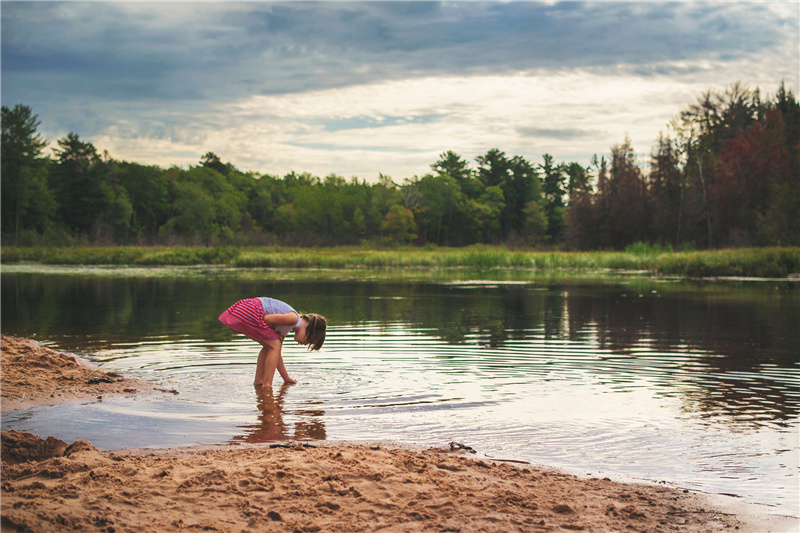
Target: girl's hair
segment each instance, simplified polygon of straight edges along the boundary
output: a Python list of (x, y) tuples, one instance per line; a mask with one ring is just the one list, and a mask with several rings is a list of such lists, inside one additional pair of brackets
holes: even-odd
[(309, 349), (316, 351), (320, 350), (325, 340), (327, 323), (326, 318), (320, 315), (311, 313), (301, 315), (301, 318), (307, 321), (306, 334), (306, 340), (308, 341)]

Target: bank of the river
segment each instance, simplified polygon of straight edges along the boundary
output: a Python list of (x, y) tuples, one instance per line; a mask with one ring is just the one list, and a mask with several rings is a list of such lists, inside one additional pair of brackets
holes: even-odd
[(0, 411), (5, 412), (81, 401), (100, 400), (104, 397), (117, 396), (133, 396), (164, 393), (177, 394), (176, 390), (166, 390), (148, 381), (126, 378), (116, 373), (103, 371), (76, 355), (59, 352), (41, 346), (36, 341), (3, 335), (0, 344), (0, 365), (2, 369), (0, 376)]
[(511, 268), (543, 270), (568, 269), (586, 271), (613, 270), (633, 270), (680, 277), (738, 277), (783, 278), (800, 276), (800, 247), (732, 249), (683, 252), (665, 251), (659, 247), (631, 246), (624, 251), (571, 252), (520, 250), (497, 247), (379, 249), (360, 247), (308, 248), (245, 247), (2, 247), (2, 264), (25, 262), (72, 265), (222, 265), (237, 267), (288, 268), (350, 268), (355, 267), (378, 268), (474, 268), (478, 269)]
[[(763, 507), (713, 501), (705, 495), (659, 485), (623, 483), (597, 478), (582, 478), (544, 467), (471, 458), (457, 447), (417, 450), (382, 444), (362, 445), (332, 443), (197, 447), (181, 449), (102, 452), (83, 439), (70, 444), (53, 437), (44, 439), (29, 433), (11, 430), (2, 432), (2, 531), (37, 531), (67, 529), (110, 531), (205, 529), (217, 531), (373, 531), (532, 531), (561, 529), (579, 531), (703, 531), (720, 530), (757, 531), (792, 531), (798, 526), (795, 518), (768, 514)], [(3, 352), (12, 351), (19, 357), (3, 359), (3, 394), (27, 397), (30, 404), (50, 390), (46, 385), (57, 381), (65, 392), (75, 390), (85, 380), (63, 379), (63, 368), (77, 365), (77, 357), (43, 348), (29, 340), (3, 338)]]

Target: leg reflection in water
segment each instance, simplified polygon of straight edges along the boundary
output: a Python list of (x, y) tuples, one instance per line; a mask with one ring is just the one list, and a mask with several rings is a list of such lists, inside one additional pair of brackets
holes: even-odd
[[(258, 424), (239, 426), (243, 434), (232, 437), (231, 442), (263, 443), (268, 442), (291, 440), (326, 440), (326, 434), (325, 425), (322, 419), (325, 411), (316, 409), (296, 409), (289, 411), (284, 410), (285, 399), (291, 388), (286, 385), (274, 389), (267, 386), (254, 388), (257, 400), (258, 418)], [(284, 421), (284, 416), (296, 420), (292, 427)]]

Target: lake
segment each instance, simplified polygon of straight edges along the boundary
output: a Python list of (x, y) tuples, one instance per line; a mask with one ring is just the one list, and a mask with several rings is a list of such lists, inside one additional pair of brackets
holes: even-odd
[[(799, 282), (658, 280), (637, 276), (591, 276), (533, 274), (525, 271), (305, 271), (294, 274), (263, 269), (59, 267), (4, 264), (2, 274), (2, 333), (35, 338), (52, 348), (78, 353), (108, 370), (154, 381), (181, 392), (178, 396), (111, 399), (4, 414), (1, 426), (72, 440), (86, 439), (102, 449), (289, 440), (382, 441), (438, 447), (454, 441), (473, 447), (483, 456), (552, 465), (574, 473), (656, 482), (713, 493), (736, 495), (746, 501), (771, 505), (784, 514), (800, 515), (798, 464), (800, 436), (800, 288)], [(259, 345), (219, 324), (217, 316), (239, 298), (269, 295), (289, 302), (299, 310), (328, 316), (328, 338), (321, 352), (310, 352), (287, 339), (283, 359), (299, 385), (258, 392), (252, 385)]]

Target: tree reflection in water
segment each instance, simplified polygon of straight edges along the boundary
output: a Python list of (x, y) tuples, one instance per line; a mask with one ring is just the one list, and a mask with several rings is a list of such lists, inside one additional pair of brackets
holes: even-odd
[[(183, 392), (179, 400), (83, 406), (74, 420), (45, 410), (17, 423), (44, 432), (71, 431), (78, 421), (92, 420), (100, 437), (118, 434), (129, 445), (131, 421), (155, 427), (170, 425), (160, 438), (197, 442), (272, 442), (302, 440), (386, 438), (431, 443), (452, 440), (453, 434), (525, 458), (631, 474), (649, 480), (653, 474), (703, 490), (749, 495), (759, 502), (796, 508), (797, 419), (800, 414), (800, 285), (796, 282), (682, 282), (637, 278), (619, 280), (563, 279), (492, 281), (361, 279), (350, 273), (320, 272), (317, 280), (288, 280), (284, 272), (249, 271), (248, 277), (198, 275), (192, 278), (40, 274), (4, 272), (1, 279), (3, 333), (44, 339), (54, 348), (90, 354), (94, 361), (166, 382)], [(222, 326), (216, 318), (233, 300), (260, 295), (280, 297), (300, 310), (325, 314), (331, 326), (323, 351), (307, 353), (295, 345), (287, 347), (288, 365), (298, 369), (303, 385), (251, 391), (256, 345)]]
[[(613, 283), (578, 279), (563, 281), (429, 281), (329, 279), (302, 280), (248, 279), (218, 277), (117, 277), (2, 273), (3, 333), (49, 339), (58, 349), (93, 352), (146, 341), (228, 343), (235, 335), (215, 319), (231, 302), (243, 297), (273, 295), (292, 302), (298, 310), (319, 312), (327, 316), (334, 336), (337, 329), (398, 328), (410, 338), (422, 335), (442, 341), (429, 349), (438, 356), (430, 359), (448, 372), (487, 367), (497, 375), (514, 369), (536, 379), (544, 361), (591, 372), (620, 383), (647, 378), (658, 380), (671, 396), (685, 396), (685, 411), (742, 420), (736, 413), (759, 412), (755, 426), (768, 419), (783, 426), (800, 414), (800, 400), (796, 393), (796, 364), (800, 346), (800, 287), (794, 282), (755, 283), (671, 282), (638, 278)], [(312, 424), (287, 430), (279, 421), (284, 391), (273, 398), (258, 399), (264, 429), (253, 432), (283, 439), (323, 431)], [(338, 342), (346, 350), (358, 345), (343, 337), (325, 343), (331, 349)]]

